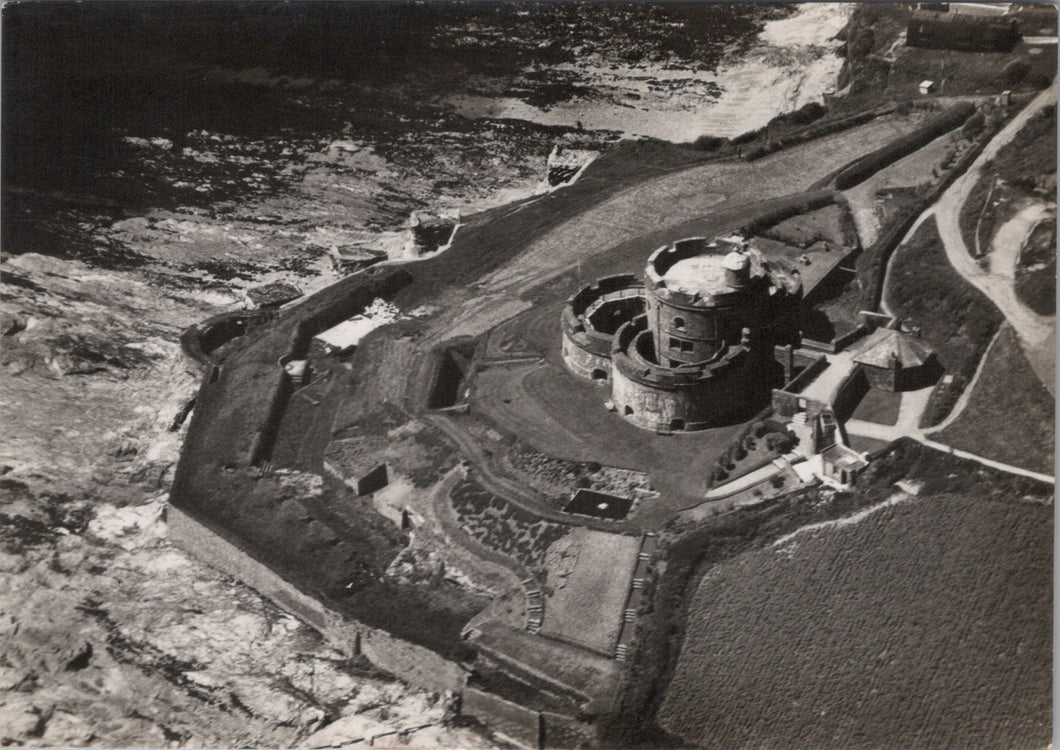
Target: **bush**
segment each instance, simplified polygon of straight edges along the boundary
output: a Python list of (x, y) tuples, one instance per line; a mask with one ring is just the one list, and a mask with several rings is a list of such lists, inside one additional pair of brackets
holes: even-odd
[(1017, 58), (1005, 66), (1000, 75), (1000, 79), (1003, 85), (1011, 87), (1015, 87), (1024, 80), (1029, 71), (1029, 66), (1026, 61)]
[(727, 139), (708, 135), (704, 135), (699, 137), (694, 141), (693, 146), (698, 150), (708, 152), (716, 150), (726, 143)]
[(977, 112), (969, 118), (962, 127), (961, 132), (962, 137), (967, 140), (972, 140), (982, 132), (986, 124), (985, 116), (981, 112)]
[(771, 451), (779, 453), (784, 453), (794, 446), (794, 439), (788, 433), (773, 432), (766, 436), (766, 442), (767, 448)]
[(802, 125), (808, 124), (817, 120), (825, 115), (827, 111), (823, 105), (817, 102), (810, 102), (802, 107), (788, 114), (787, 118), (788, 122), (795, 124)]

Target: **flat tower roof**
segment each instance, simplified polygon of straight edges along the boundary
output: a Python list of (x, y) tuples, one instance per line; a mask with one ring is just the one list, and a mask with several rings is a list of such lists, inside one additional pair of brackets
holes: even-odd
[(721, 292), (729, 291), (723, 264), (725, 256), (720, 254), (705, 254), (678, 261), (664, 274), (663, 278), (668, 289), (689, 293), (715, 294)]

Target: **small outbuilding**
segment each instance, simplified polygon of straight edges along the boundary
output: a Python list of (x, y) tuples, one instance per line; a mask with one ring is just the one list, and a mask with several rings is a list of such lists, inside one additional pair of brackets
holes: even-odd
[(841, 443), (836, 443), (821, 453), (823, 480), (827, 483), (844, 489), (849, 487), (853, 484), (857, 477), (868, 465), (868, 461), (864, 455)]
[(853, 358), (854, 363), (861, 366), (873, 388), (896, 392), (916, 389), (930, 385), (937, 379), (941, 369), (933, 349), (921, 339), (894, 329), (880, 328), (865, 339)]
[(913, 11), (907, 26), (906, 46), (913, 47), (971, 52), (1011, 52), (1020, 40), (1018, 23), (1014, 17), (1005, 13), (1005, 7), (986, 9), (988, 4), (948, 4), (946, 11), (921, 9)]
[(936, 92), (936, 85), (934, 81), (930, 80), (924, 80), (919, 84), (918, 88), (920, 95), (927, 95)]

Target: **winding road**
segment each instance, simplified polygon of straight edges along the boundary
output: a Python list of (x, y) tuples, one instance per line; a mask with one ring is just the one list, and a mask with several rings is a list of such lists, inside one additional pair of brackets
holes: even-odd
[(925, 212), (921, 219), (934, 213), (948, 259), (955, 269), (969, 282), (995, 303), (1017, 334), (1036, 374), (1048, 390), (1055, 395), (1055, 318), (1037, 314), (1023, 303), (1016, 294), (1013, 276), (1006, 273), (1003, 263), (997, 270), (981, 268), (969, 252), (961, 232), (959, 218), (961, 210), (987, 162), (995, 158), (999, 151), (1012, 140), (1034, 115), (1056, 102), (1056, 84), (1039, 94), (996, 135), (966, 172), (945, 191), (935, 206)]
[[(927, 218), (934, 215), (948, 260), (961, 276), (994, 302), (1015, 331), (1036, 374), (1047, 389), (1055, 396), (1055, 366), (1056, 338), (1055, 317), (1039, 315), (1024, 304), (1015, 292), (1015, 271), (1022, 242), (1031, 228), (1050, 212), (1043, 206), (1035, 206), (1021, 212), (999, 232), (989, 270), (980, 267), (965, 244), (959, 221), (961, 210), (987, 162), (993, 159), (1038, 112), (1056, 102), (1055, 84), (1037, 96), (994, 137), (965, 173), (946, 190), (937, 202), (918, 217), (899, 245), (905, 244)], [(926, 407), (930, 389), (904, 394), (898, 423), (892, 426), (851, 419), (844, 424), (844, 429), (851, 434), (889, 441), (908, 436), (927, 446), (1009, 472), (1051, 483), (1056, 482), (1053, 476), (992, 460), (933, 441), (919, 426), (920, 417)], [(957, 419), (966, 407), (977, 384), (995, 336), (983, 357), (973, 378), (945, 421), (929, 431), (936, 434)], [(881, 310), (893, 315), (887, 301), (888, 277), (881, 300)], [(886, 272), (889, 278), (890, 260)]]

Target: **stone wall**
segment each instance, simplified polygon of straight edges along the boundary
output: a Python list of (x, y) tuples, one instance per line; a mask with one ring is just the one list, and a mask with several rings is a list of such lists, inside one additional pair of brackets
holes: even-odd
[(609, 356), (600, 355), (580, 346), (564, 328), (562, 347), (563, 361), (571, 372), (582, 377), (605, 383), (609, 380), (611, 372), (611, 361)]
[(868, 391), (870, 380), (866, 375), (863, 367), (859, 366), (854, 369), (840, 385), (836, 393), (832, 408), (837, 418), (841, 421), (845, 421), (850, 418), (857, 406)]
[(589, 748), (598, 746), (597, 732), (593, 726), (575, 718), (548, 712), (541, 712), (541, 733), (540, 746), (547, 749)]
[(466, 673), (460, 665), (445, 659), (434, 652), (353, 620), (329, 609), (319, 600), (306, 594), (224, 537), (188, 514), (170, 505), (167, 509), (168, 536), (171, 542), (213, 567), (238, 579), (317, 630), (339, 649), (350, 655), (362, 653), (378, 667), (414, 685), (435, 691), (462, 691), (466, 682)]
[(612, 369), (612, 400), (618, 413), (634, 424), (645, 429), (668, 431), (694, 430), (737, 423), (747, 418), (762, 406), (754, 387), (756, 381), (749, 356), (719, 376), (673, 387), (638, 382), (617, 366)]
[[(598, 279), (595, 283), (581, 289), (568, 300), (561, 315), (562, 341), (562, 356), (567, 367), (576, 375), (601, 382), (607, 382), (611, 371), (610, 357), (613, 335), (620, 325), (640, 312), (643, 305), (643, 287), (631, 273)], [(593, 325), (595, 320), (605, 326), (605, 330), (599, 330)]]
[(597, 747), (599, 743), (595, 726), (575, 717), (551, 712), (538, 712), (469, 686), (463, 691), (461, 713), (478, 719), (500, 734), (523, 747), (535, 750), (539, 748), (563, 750)]
[(461, 714), (479, 719), (493, 730), (526, 748), (536, 749), (540, 747), (540, 716), (538, 712), (469, 686), (463, 691), (461, 705)]

